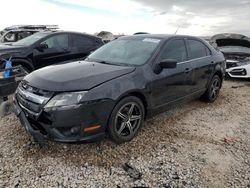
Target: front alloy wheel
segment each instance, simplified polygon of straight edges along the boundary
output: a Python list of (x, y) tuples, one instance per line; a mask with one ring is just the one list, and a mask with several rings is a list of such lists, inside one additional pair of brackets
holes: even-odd
[(117, 104), (112, 113), (110, 119), (109, 128), (108, 128), (110, 136), (112, 140), (119, 144), (120, 143), (126, 142), (131, 140), (135, 137), (142, 125), (144, 120), (144, 107), (141, 101), (136, 97), (134, 97), (130, 96), (132, 97), (127, 97), (123, 99)]

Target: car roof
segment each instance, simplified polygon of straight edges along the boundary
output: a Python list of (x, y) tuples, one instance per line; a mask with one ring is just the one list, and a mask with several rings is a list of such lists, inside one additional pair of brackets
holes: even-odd
[(101, 38), (90, 34), (78, 32), (68, 31), (53, 30), (48, 30), (44, 31), (39, 31), (39, 33), (45, 33), (49, 35), (49, 34), (53, 34), (57, 33), (62, 34), (74, 34), (83, 35), (89, 37), (96, 38), (97, 39), (101, 39)]
[(162, 39), (168, 39), (174, 37), (192, 38), (200, 39), (201, 40), (200, 38), (192, 36), (184, 35), (167, 34), (166, 34), (141, 34), (139, 35), (126, 36), (120, 38), (127, 39), (125, 38), (129, 39), (142, 38), (147, 38)]
[(28, 29), (18, 29), (14, 30), (8, 30), (4, 33), (17, 32), (30, 31), (36, 31), (34, 32), (44, 31), (42, 30)]

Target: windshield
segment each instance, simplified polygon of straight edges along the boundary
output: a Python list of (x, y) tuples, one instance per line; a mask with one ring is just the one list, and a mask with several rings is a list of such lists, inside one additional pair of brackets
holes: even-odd
[(219, 47), (219, 48), (222, 52), (229, 53), (246, 53), (250, 54), (250, 48), (238, 46), (225, 46), (223, 47)]
[(48, 35), (50, 33), (46, 33), (40, 32), (42, 33), (36, 33), (23, 39), (16, 42), (11, 45), (20, 46), (28, 46), (33, 44), (42, 38)]
[(85, 60), (90, 61), (95, 61), (104, 63), (108, 63), (118, 65), (125, 65), (129, 66), (140, 65), (144, 64), (152, 55), (154, 51), (158, 45), (160, 41), (159, 39), (143, 38), (137, 38), (135, 39), (121, 39), (113, 41), (105, 45), (94, 52)]

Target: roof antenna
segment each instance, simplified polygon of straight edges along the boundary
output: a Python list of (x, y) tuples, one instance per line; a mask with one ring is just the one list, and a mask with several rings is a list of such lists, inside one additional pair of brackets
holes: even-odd
[(177, 34), (180, 28), (180, 26), (178, 26), (176, 31), (175, 32), (175, 36)]

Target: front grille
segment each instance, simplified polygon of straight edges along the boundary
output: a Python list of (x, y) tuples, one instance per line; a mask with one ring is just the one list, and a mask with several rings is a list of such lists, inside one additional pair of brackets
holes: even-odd
[(28, 83), (24, 81), (21, 81), (20, 86), (21, 87), (25, 90), (36, 95), (45, 97), (49, 97), (53, 95), (53, 92), (45, 90), (39, 89), (35, 87), (28, 85)]
[(16, 97), (17, 101), (22, 108), (26, 113), (26, 114), (35, 119), (41, 114), (43, 108), (48, 101), (53, 95), (53, 92), (46, 91), (44, 90), (38, 89), (29, 85), (23, 81), (19, 86), (17, 90)]
[(37, 113), (39, 113), (41, 110), (42, 106), (39, 104), (35, 103), (31, 101), (29, 101), (25, 99), (19, 94), (16, 95), (16, 96), (19, 103), (24, 107), (32, 112)]

